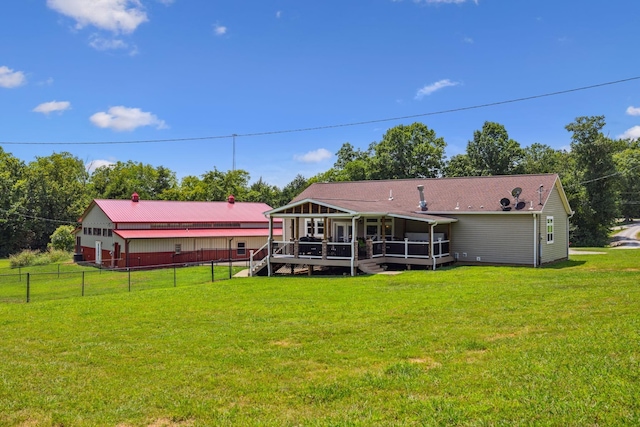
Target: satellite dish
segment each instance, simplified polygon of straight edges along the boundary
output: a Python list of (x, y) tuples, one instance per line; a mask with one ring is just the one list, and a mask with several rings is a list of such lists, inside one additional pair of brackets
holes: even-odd
[(523, 201), (521, 201), (517, 203), (515, 208), (516, 210), (520, 210), (524, 208), (526, 205), (527, 204)]
[(511, 202), (510, 201), (508, 198), (502, 198), (500, 201), (500, 203), (503, 208), (509, 206)]
[(511, 193), (513, 197), (517, 199), (522, 192), (522, 188), (518, 187), (517, 187), (513, 189)]

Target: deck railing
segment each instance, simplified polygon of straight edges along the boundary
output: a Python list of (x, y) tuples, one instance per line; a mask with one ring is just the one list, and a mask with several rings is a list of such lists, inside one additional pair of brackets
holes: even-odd
[[(394, 258), (411, 258), (428, 259), (432, 256), (438, 258), (450, 256), (450, 240), (438, 240), (433, 243), (433, 250), (429, 250), (430, 243), (423, 241), (411, 241), (406, 239), (395, 241), (372, 241), (371, 258), (378, 258), (384, 256)], [(326, 253), (326, 259), (351, 259), (352, 255), (352, 243), (348, 242), (328, 242), (324, 241), (320, 242), (299, 241), (297, 257), (305, 259), (323, 259), (323, 253)], [(296, 242), (290, 241), (273, 241), (272, 257), (277, 258), (288, 258), (295, 257), (295, 246)], [(364, 259), (361, 254), (360, 259)]]

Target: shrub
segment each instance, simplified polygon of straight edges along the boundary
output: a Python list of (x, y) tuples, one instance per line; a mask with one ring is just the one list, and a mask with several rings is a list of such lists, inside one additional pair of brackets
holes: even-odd
[(39, 253), (38, 251), (30, 250), (24, 250), (17, 254), (10, 255), (9, 259), (11, 268), (25, 267), (28, 266), (33, 265)]
[(50, 249), (65, 251), (69, 252), (73, 251), (74, 247), (74, 237), (73, 235), (74, 227), (69, 225), (60, 225), (54, 232), (50, 237), (51, 241), (50, 245)]
[(51, 250), (47, 252), (40, 252), (32, 250), (24, 250), (18, 254), (10, 255), (9, 260), (11, 268), (15, 268), (31, 266), (39, 266), (71, 260), (71, 253), (66, 251), (58, 250)]

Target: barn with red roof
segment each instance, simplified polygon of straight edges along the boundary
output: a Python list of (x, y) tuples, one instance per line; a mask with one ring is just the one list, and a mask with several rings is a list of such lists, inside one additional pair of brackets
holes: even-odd
[(76, 260), (90, 262), (107, 267), (132, 267), (166, 265), (176, 263), (203, 262), (222, 260), (247, 260), (252, 250), (256, 253), (256, 258), (260, 258), (260, 251), (266, 254), (264, 247), (270, 231), (277, 236), (282, 235), (281, 220), (269, 220), (265, 213), (273, 208), (264, 203), (238, 202), (231, 195), (226, 202), (206, 202), (141, 200), (135, 192), (129, 200), (94, 199), (80, 219), (81, 227), (76, 233)]

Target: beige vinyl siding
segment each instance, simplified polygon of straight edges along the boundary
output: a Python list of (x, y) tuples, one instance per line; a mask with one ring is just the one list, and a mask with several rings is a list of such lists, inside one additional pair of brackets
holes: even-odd
[[(506, 213), (504, 214), (482, 215), (461, 215), (456, 217), (460, 220), (452, 225), (451, 247), (454, 254), (458, 252), (458, 262), (469, 262), (477, 263), (533, 265), (533, 250), (534, 246), (533, 227), (533, 215)], [(480, 257), (479, 262), (476, 257)]]
[[(567, 238), (568, 216), (557, 188), (554, 186), (552, 191), (546, 203), (543, 211), (539, 219), (541, 263), (543, 264), (566, 258), (568, 257), (568, 243)], [(547, 243), (547, 232), (546, 234), (547, 218), (553, 216), (553, 243)]]
[[(134, 253), (174, 252), (177, 244), (181, 245), (181, 252), (186, 252), (195, 251), (203, 249), (228, 249), (229, 243), (229, 238), (176, 238), (174, 239), (131, 239), (129, 247), (129, 252)], [(236, 250), (237, 246), (237, 242), (245, 242), (245, 247), (248, 255), (248, 251), (254, 249), (258, 249), (266, 243), (268, 237), (234, 237), (231, 243), (232, 249)]]

